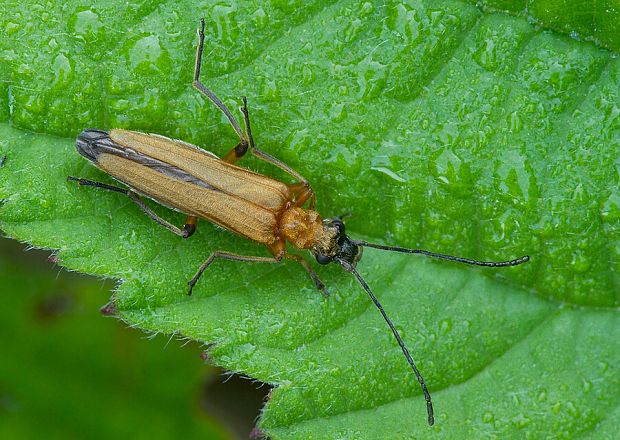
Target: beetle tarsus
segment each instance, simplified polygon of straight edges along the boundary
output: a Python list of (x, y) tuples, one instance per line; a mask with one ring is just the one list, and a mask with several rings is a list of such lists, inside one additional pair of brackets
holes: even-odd
[(84, 186), (89, 186), (121, 193), (127, 195), (129, 191), (126, 189), (104, 183), (76, 177), (72, 176), (68, 176), (66, 181), (76, 181), (79, 185)]

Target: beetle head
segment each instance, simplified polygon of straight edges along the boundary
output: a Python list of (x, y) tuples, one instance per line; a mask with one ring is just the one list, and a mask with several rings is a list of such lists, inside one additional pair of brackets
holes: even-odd
[(331, 218), (323, 220), (323, 227), (325, 239), (313, 246), (312, 251), (318, 263), (324, 265), (334, 261), (345, 261), (354, 267), (361, 258), (363, 248), (354, 243), (345, 233), (345, 225), (340, 217)]

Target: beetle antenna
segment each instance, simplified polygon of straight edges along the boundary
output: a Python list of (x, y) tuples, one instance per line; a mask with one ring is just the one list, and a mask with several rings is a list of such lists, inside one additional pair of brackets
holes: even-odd
[(362, 240), (351, 240), (355, 245), (374, 248), (391, 251), (414, 254), (420, 254), (434, 258), (441, 259), (479, 266), (494, 267), (516, 266), (529, 261), (530, 257), (526, 255), (512, 260), (504, 261), (482, 261), (433, 252), (420, 249), (414, 249), (370, 243)]
[(394, 335), (404, 355), (412, 369), (421, 387), (427, 404), (428, 422), (431, 427), (434, 423), (434, 413), (430, 394), (423, 378), (413, 360), (400, 335), (378, 300), (366, 282), (352, 265), (346, 261), (335, 257), (335, 261), (342, 265), (344, 269), (353, 274), (361, 285), (380, 312)]

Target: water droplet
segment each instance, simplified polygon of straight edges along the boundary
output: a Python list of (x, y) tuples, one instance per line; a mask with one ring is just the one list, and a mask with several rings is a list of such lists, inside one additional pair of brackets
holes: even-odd
[(255, 24), (258, 29), (262, 29), (266, 28), (269, 22), (268, 17), (263, 8), (259, 8), (252, 14), (252, 18)]
[(277, 88), (277, 84), (275, 80), (266, 78), (263, 82), (263, 86), (261, 92), (264, 101), (277, 101), (279, 97), (279, 89)]
[(387, 66), (371, 59), (371, 55), (370, 55), (357, 65), (358, 73), (358, 77), (357, 81), (359, 88), (357, 96), (358, 99), (363, 100), (366, 98), (378, 97), (385, 86), (387, 78)]
[(64, 86), (68, 82), (72, 75), (73, 71), (71, 64), (69, 60), (64, 54), (60, 53), (55, 58), (52, 65), (52, 69), (54, 73), (54, 79), (51, 87)]
[(591, 261), (586, 252), (581, 250), (577, 250), (572, 252), (572, 259), (571, 261), (572, 269), (577, 272), (582, 273), (586, 272), (590, 269), (591, 265)]
[(103, 24), (100, 19), (98, 14), (91, 10), (81, 11), (69, 18), (68, 27), (72, 30), (74, 35), (86, 42), (92, 42), (98, 39), (103, 31)]
[(608, 223), (612, 223), (617, 222), (620, 218), (620, 192), (616, 190), (617, 191), (612, 191), (608, 198), (603, 204), (600, 214), (602, 221)]
[(447, 334), (451, 331), (452, 327), (452, 321), (449, 319), (446, 319), (439, 321), (439, 330), (442, 335), (446, 335)]
[(573, 418), (577, 418), (581, 417), (581, 412), (574, 402), (570, 401), (566, 402), (566, 407), (568, 412)]
[(495, 418), (493, 414), (489, 412), (487, 412), (483, 415), (482, 419), (483, 423), (493, 423), (495, 420)]
[(511, 197), (513, 203), (527, 203), (531, 198), (535, 198), (538, 192), (533, 174), (530, 166), (527, 165), (526, 159), (520, 152), (513, 150), (503, 152), (495, 161), (495, 176), (499, 184), (499, 189)]
[(389, 156), (385, 155), (377, 155), (372, 158), (371, 165), (370, 169), (380, 172), (399, 182), (406, 182), (406, 180), (402, 177), (394, 170), (394, 166)]
[(519, 428), (520, 429), (524, 428), (530, 424), (531, 420), (523, 414), (521, 413), (511, 419), (511, 421), (515, 427)]
[(510, 113), (507, 117), (507, 121), (508, 123), (509, 129), (512, 133), (516, 133), (522, 130), (523, 126), (523, 122), (522, 119), (517, 111), (515, 111)]
[(5, 27), (5, 32), (7, 36), (11, 35), (14, 33), (18, 32), (20, 28), (20, 25), (16, 23), (10, 22), (8, 22)]
[(348, 22), (348, 23), (342, 31), (342, 37), (344, 42), (348, 43), (352, 41), (359, 35), (363, 28), (362, 21), (358, 19), (355, 19)]
[(138, 39), (129, 50), (129, 63), (132, 69), (137, 76), (141, 76), (145, 74), (151, 74), (160, 70), (158, 65), (162, 60), (162, 49), (157, 35), (150, 35), (139, 39)]
[(591, 391), (593, 386), (591, 381), (584, 379), (582, 383), (583, 383), (583, 388), (585, 393), (586, 392), (587, 393)]
[(441, 182), (448, 185), (455, 183), (462, 176), (459, 176), (461, 168), (462, 162), (461, 158), (452, 151), (448, 149), (443, 149), (438, 151), (440, 153), (434, 157), (432, 155), (429, 161), (429, 169), (436, 179)]
[(480, 46), (476, 50), (473, 55), (475, 61), (482, 67), (490, 71), (496, 69), (496, 62), (497, 58), (496, 47), (495, 41), (491, 38), (485, 38), (480, 42)]
[(370, 2), (365, 2), (361, 7), (359, 10), (358, 15), (361, 17), (366, 17), (370, 15), (374, 12), (374, 7), (372, 3)]
[(227, 44), (233, 42), (232, 22), (232, 18), (236, 14), (237, 8), (234, 6), (218, 5), (214, 6), (210, 15), (211, 20), (216, 24), (216, 39)]
[(329, 115), (332, 122), (339, 122), (343, 121), (346, 117), (347, 115), (346, 106), (342, 103), (336, 103), (334, 104), (333, 104), (329, 111)]

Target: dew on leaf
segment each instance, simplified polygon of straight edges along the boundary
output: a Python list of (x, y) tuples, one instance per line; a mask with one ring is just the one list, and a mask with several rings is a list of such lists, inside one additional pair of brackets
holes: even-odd
[(591, 381), (584, 379), (583, 379), (582, 383), (584, 392), (588, 393), (592, 390), (593, 386)]
[(531, 423), (531, 419), (527, 417), (522, 413), (520, 413), (512, 418), (511, 421), (513, 425), (519, 429), (522, 429), (526, 427)]
[(570, 401), (566, 402), (565, 403), (567, 411), (573, 418), (577, 418), (581, 417), (581, 412), (578, 407), (574, 402)]
[(387, 77), (387, 66), (378, 62), (372, 60), (372, 54), (363, 59), (358, 65), (356, 69), (358, 73), (357, 83), (359, 87), (357, 95), (358, 99), (363, 100), (378, 96), (384, 88)]
[(59, 46), (58, 42), (57, 41), (53, 36), (48, 42), (48, 46), (52, 51), (56, 50)]
[(237, 9), (235, 6), (228, 6), (219, 4), (214, 7), (213, 8), (210, 15), (210, 20), (216, 24), (216, 32), (215, 39), (224, 43), (232, 43), (235, 36), (235, 32), (233, 28), (234, 19)]
[(463, 163), (462, 159), (454, 152), (449, 149), (439, 150), (439, 154), (430, 158), (428, 164), (429, 170), (437, 180), (447, 185), (451, 185), (461, 181), (465, 178), (467, 173), (461, 173), (467, 167), (462, 167)]
[(73, 35), (84, 40), (86, 42), (93, 42), (99, 38), (99, 34), (103, 27), (103, 24), (98, 14), (91, 10), (85, 10), (80, 12), (69, 18), (68, 26)]
[(156, 72), (160, 72), (164, 58), (164, 52), (160, 44), (159, 36), (155, 35), (150, 35), (138, 39), (129, 50), (129, 64), (131, 69), (136, 77), (142, 76)]
[(575, 271), (581, 273), (587, 272), (591, 266), (591, 261), (589, 257), (588, 258), (588, 253), (581, 250), (577, 250), (572, 252), (571, 268)]
[(329, 116), (332, 123), (340, 122), (346, 119), (347, 114), (346, 107), (343, 103), (334, 103), (329, 110)]
[(482, 417), (482, 422), (485, 423), (492, 423), (495, 421), (495, 417), (493, 413), (489, 412), (486, 412)]
[(609, 223), (613, 223), (620, 220), (620, 192), (616, 191), (612, 191), (608, 198), (604, 202), (600, 212), (600, 216), (603, 222)]
[(474, 60), (482, 67), (488, 70), (493, 70), (495, 66), (496, 58), (497, 58), (495, 41), (490, 38), (485, 38), (481, 43), (480, 47), (474, 52)]
[(5, 27), (5, 30), (6, 36), (9, 36), (14, 33), (19, 31), (20, 27), (20, 25), (16, 23), (10, 22), (8, 22)]
[(266, 28), (269, 22), (268, 17), (263, 8), (259, 8), (252, 14), (252, 18), (257, 28), (257, 29), (261, 29)]
[(452, 320), (450, 319), (444, 319), (440, 321), (439, 321), (438, 325), (439, 327), (439, 331), (442, 335), (446, 335), (451, 332), (452, 328)]
[(63, 86), (67, 84), (72, 76), (73, 70), (69, 58), (60, 52), (55, 58), (53, 62), (52, 67), (54, 74), (54, 79), (52, 85), (54, 87)]
[(507, 116), (509, 129), (512, 133), (516, 133), (521, 131), (523, 127), (523, 121), (518, 112), (519, 111), (515, 111), (513, 112), (512, 112)]

